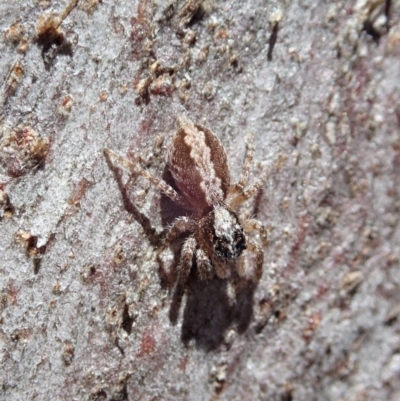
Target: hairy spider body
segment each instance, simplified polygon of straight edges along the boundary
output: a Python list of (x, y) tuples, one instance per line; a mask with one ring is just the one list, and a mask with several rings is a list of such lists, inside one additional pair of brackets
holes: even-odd
[(176, 184), (196, 216), (199, 217), (224, 201), (230, 188), (230, 176), (226, 153), (220, 141), (211, 131), (200, 125), (194, 124), (186, 118), (182, 116), (178, 118), (178, 129), (172, 140), (168, 156), (168, 166)]
[(140, 166), (138, 162), (132, 162), (117, 155), (110, 150), (105, 149), (106, 155), (115, 157), (133, 172), (149, 180), (170, 198), (190, 211), (192, 215), (177, 218), (169, 228), (160, 253), (185, 231), (190, 233), (182, 247), (181, 256), (178, 268), (179, 282), (182, 286), (187, 279), (195, 259), (200, 278), (205, 279), (212, 277), (214, 272), (220, 278), (228, 277), (234, 268), (240, 276), (244, 275), (243, 251), (248, 249), (256, 255), (255, 277), (257, 281), (262, 277), (263, 253), (261, 248), (247, 237), (247, 233), (257, 229), (265, 237), (265, 230), (261, 223), (256, 220), (246, 218), (238, 214), (241, 205), (258, 191), (266, 179), (260, 180), (247, 190), (243, 190), (247, 181), (254, 150), (252, 142), (248, 143), (247, 151), (240, 179), (236, 185), (231, 185), (227, 156), (222, 144), (215, 134), (203, 126), (192, 122), (181, 115), (178, 119), (178, 129), (173, 138), (168, 153), (168, 167), (179, 190), (179, 193), (164, 181), (152, 175)]

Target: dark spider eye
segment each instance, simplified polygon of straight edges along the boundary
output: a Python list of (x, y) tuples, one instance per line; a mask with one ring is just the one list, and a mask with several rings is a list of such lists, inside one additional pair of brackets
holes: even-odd
[(239, 257), (243, 250), (247, 249), (247, 246), (245, 238), (243, 232), (243, 230), (239, 230), (241, 231), (236, 231), (235, 234), (234, 239), (236, 244), (235, 248), (236, 247), (238, 254)]
[(242, 230), (237, 229), (232, 232), (232, 235), (230, 235), (219, 237), (214, 236), (214, 246), (216, 254), (222, 258), (229, 260), (233, 260), (238, 258), (247, 247), (245, 239)]
[(215, 246), (215, 250), (217, 255), (225, 259), (232, 259), (234, 255), (233, 250), (234, 252), (234, 249), (231, 245), (230, 241), (225, 237), (221, 237), (219, 238), (215, 238), (214, 242)]

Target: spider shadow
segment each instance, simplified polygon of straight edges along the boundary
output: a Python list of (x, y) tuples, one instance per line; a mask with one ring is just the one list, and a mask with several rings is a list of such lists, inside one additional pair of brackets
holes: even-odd
[[(192, 269), (191, 276), (188, 283), (186, 302), (183, 313), (183, 317), (181, 337), (184, 344), (187, 345), (194, 340), (195, 346), (206, 351), (215, 350), (225, 343), (229, 346), (229, 341), (226, 336), (229, 329), (234, 328), (239, 334), (243, 334), (248, 328), (253, 316), (253, 301), (254, 295), (257, 285), (254, 281), (237, 277), (233, 277), (228, 280), (223, 280), (216, 277), (208, 281), (203, 281), (198, 278), (195, 269)], [(234, 290), (234, 299), (229, 295), (230, 291), (229, 284), (233, 284)]]

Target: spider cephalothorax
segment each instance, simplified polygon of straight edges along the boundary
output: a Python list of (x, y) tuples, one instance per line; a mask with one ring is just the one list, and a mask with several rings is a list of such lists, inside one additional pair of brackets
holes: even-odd
[(210, 278), (214, 273), (221, 278), (228, 277), (233, 268), (241, 277), (244, 273), (243, 252), (248, 249), (256, 254), (256, 263), (255, 276), (258, 281), (262, 276), (263, 254), (261, 248), (246, 236), (249, 231), (258, 230), (265, 236), (265, 231), (261, 223), (256, 220), (243, 217), (238, 212), (241, 205), (258, 191), (264, 182), (262, 179), (248, 189), (244, 189), (247, 181), (254, 150), (252, 142), (248, 144), (248, 148), (239, 182), (232, 186), (230, 182), (230, 174), (225, 150), (216, 135), (202, 125), (195, 124), (185, 117), (181, 115), (178, 119), (178, 129), (173, 138), (167, 156), (168, 166), (179, 193), (164, 181), (154, 176), (144, 169), (136, 162), (129, 161), (106, 149), (106, 154), (115, 157), (133, 172), (149, 180), (170, 198), (190, 211), (192, 215), (176, 218), (167, 233), (160, 253), (185, 231), (190, 234), (183, 245), (179, 265), (179, 282), (184, 285), (190, 272), (194, 257), (201, 279)]

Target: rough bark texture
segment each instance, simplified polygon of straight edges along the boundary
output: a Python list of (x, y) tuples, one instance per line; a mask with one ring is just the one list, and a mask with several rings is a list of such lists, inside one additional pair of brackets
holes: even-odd
[[(0, 2), (1, 141), (0, 146), (0, 400), (400, 400), (400, 232), (399, 219), (400, 197), (400, 4), (399, 0), (317, 1), (247, 1), (75, 1), (7, 0)], [(180, 113), (216, 132), (227, 149), (233, 181), (238, 180), (248, 132), (255, 133), (256, 154), (251, 179), (256, 179), (265, 165), (271, 169), (268, 181), (256, 199), (248, 203), (247, 210), (264, 223), (269, 232), (269, 246), (265, 248), (264, 275), (258, 286), (215, 279), (204, 284), (194, 271), (182, 300), (174, 293), (167, 263), (161, 265), (155, 256), (164, 228), (180, 210), (169, 211), (170, 206), (148, 182), (133, 178), (117, 163), (108, 163), (103, 154), (104, 146), (130, 158), (140, 158), (143, 165), (156, 175), (165, 175), (165, 151)], [(248, 257), (249, 275), (253, 260)]]

